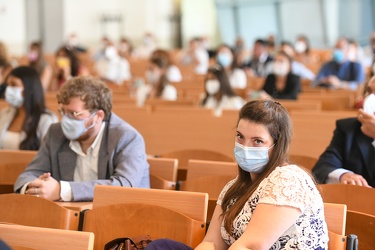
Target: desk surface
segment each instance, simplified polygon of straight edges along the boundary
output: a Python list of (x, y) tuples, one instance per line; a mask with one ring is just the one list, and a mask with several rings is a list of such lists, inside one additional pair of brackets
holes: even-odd
[(66, 208), (73, 210), (82, 211), (86, 209), (92, 209), (92, 202), (55, 202), (58, 204)]

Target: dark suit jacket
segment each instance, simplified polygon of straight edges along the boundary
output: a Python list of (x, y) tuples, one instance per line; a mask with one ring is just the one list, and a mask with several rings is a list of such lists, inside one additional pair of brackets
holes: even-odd
[(367, 181), (370, 186), (375, 187), (375, 160), (374, 162), (375, 149), (372, 144), (373, 138), (370, 138), (363, 134), (361, 130), (361, 123), (355, 118), (348, 118), (336, 121), (336, 128), (331, 143), (320, 157), (312, 171), (315, 176), (320, 183), (326, 183), (329, 173), (339, 168), (343, 168), (363, 176)]

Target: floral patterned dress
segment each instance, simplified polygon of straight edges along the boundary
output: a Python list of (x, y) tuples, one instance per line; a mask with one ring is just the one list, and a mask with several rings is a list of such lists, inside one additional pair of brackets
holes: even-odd
[[(277, 240), (270, 249), (274, 250), (283, 249), (318, 249), (320, 250), (327, 249), (328, 235), (328, 231), (324, 216), (324, 205), (320, 194), (310, 176), (303, 170), (295, 165), (286, 165), (288, 166), (278, 167), (266, 178), (261, 183), (251, 196), (241, 211), (233, 222), (232, 229), (233, 237), (226, 231), (223, 224), (221, 226), (221, 234), (223, 239), (229, 246), (239, 239), (244, 232), (256, 208), (257, 204), (269, 204), (283, 206), (288, 206), (298, 208), (302, 213), (293, 225), (284, 233)], [(223, 189), (216, 204), (221, 206), (223, 198), (226, 192), (233, 184), (235, 180), (231, 180)], [(229, 206), (233, 205), (235, 200), (233, 198)]]

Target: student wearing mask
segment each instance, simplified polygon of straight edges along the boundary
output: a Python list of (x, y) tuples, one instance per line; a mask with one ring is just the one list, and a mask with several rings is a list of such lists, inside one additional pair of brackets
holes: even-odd
[(152, 53), (152, 57), (160, 57), (165, 58), (162, 60), (166, 60), (168, 65), (166, 75), (169, 82), (181, 82), (182, 80), (182, 75), (180, 70), (173, 61), (168, 51), (161, 49), (157, 49)]
[[(328, 237), (328, 231), (324, 214), (324, 203), (312, 177), (304, 170), (298, 166), (290, 163), (288, 158), (292, 136), (292, 122), (286, 109), (278, 103), (271, 100), (259, 100), (246, 103), (239, 113), (234, 141), (234, 155), (238, 165), (238, 176), (225, 185), (219, 197), (207, 232), (203, 240), (195, 249), (199, 250), (238, 249), (327, 249)], [(159, 249), (168, 250), (193, 249), (179, 242), (166, 239), (152, 241), (145, 250), (155, 250)]]
[(0, 149), (38, 150), (41, 144), (43, 138), (52, 123), (56, 123), (58, 119), (56, 115), (50, 111), (46, 109), (43, 90), (40, 78), (37, 72), (31, 67), (22, 66), (16, 68), (11, 71), (6, 79), (7, 86), (5, 92), (5, 100), (10, 105), (0, 111)]
[(268, 74), (267, 67), (268, 69), (268, 64), (273, 61), (273, 57), (269, 54), (268, 49), (268, 42), (265, 40), (261, 39), (257, 39), (254, 44), (252, 57), (250, 61), (250, 62), (247, 63), (243, 65), (244, 68), (250, 70), (250, 74), (251, 76), (264, 77)]
[(40, 76), (44, 92), (45, 91), (47, 91), (49, 87), (53, 75), (53, 71), (51, 65), (46, 61), (44, 57), (43, 50), (41, 42), (34, 42), (30, 44), (28, 55), (29, 66), (33, 68), (37, 71)]
[(225, 71), (221, 65), (216, 65), (210, 67), (206, 76), (205, 83), (205, 94), (202, 98), (200, 102), (200, 106), (208, 109), (212, 109), (215, 116), (221, 116), (222, 110), (227, 109), (235, 109), (239, 110), (245, 103), (245, 102), (241, 97), (237, 96), (230, 85), (229, 80)]
[(284, 52), (281, 51), (276, 54), (273, 64), (273, 73), (268, 75), (263, 86), (263, 90), (268, 94), (269, 98), (280, 99), (294, 99), (294, 100), (298, 98), (298, 94), (301, 89), (300, 77), (296, 75), (291, 72), (291, 68), (292, 62), (290, 57)]
[(311, 58), (310, 51), (310, 43), (308, 37), (304, 35), (299, 35), (296, 39), (295, 43), (294, 44), (295, 55), (294, 59), (299, 62), (305, 65), (307, 65), (313, 63), (313, 59)]
[(14, 191), (18, 193), (40, 197), (54, 201), (92, 201), (95, 185), (104, 185), (149, 188), (149, 168), (145, 151), (145, 146), (143, 138), (138, 131), (112, 112), (112, 92), (104, 83), (96, 78), (82, 76), (71, 78), (65, 83), (57, 94), (57, 98), (60, 108), (62, 119), (60, 123), (52, 124), (49, 129), (34, 160), (30, 163), (19, 177), (14, 185)]
[(347, 39), (343, 38), (339, 38), (336, 43), (335, 48), (333, 52), (333, 59), (322, 66), (318, 74), (312, 84), (313, 87), (323, 87), (335, 89), (349, 89), (356, 90), (360, 84), (364, 82), (365, 78), (365, 73), (363, 68), (361, 64), (355, 61), (349, 60), (348, 56), (351, 53)]
[(223, 67), (228, 76), (230, 84), (232, 88), (236, 88), (243, 89), (247, 87), (247, 80), (245, 72), (237, 66), (236, 61), (236, 59), (232, 50), (228, 45), (223, 44), (217, 49), (216, 56), (216, 62)]
[(280, 50), (286, 53), (292, 60), (291, 69), (292, 73), (299, 76), (300, 78), (305, 79), (312, 80), (315, 78), (315, 74), (303, 64), (302, 63), (295, 60), (294, 60), (296, 53), (293, 46), (290, 42), (284, 41), (282, 41), (280, 46)]
[(95, 65), (98, 74), (101, 79), (120, 85), (127, 81), (131, 79), (130, 65), (128, 61), (124, 58), (119, 56), (118, 52), (115, 46), (109, 44), (105, 49), (103, 58), (98, 60)]
[(148, 68), (146, 72), (146, 81), (136, 89), (136, 102), (138, 106), (143, 106), (146, 99), (153, 98), (157, 98), (159, 99), (173, 101), (177, 100), (177, 91), (175, 87), (169, 83), (167, 77), (168, 61), (166, 58), (157, 56), (150, 59)]

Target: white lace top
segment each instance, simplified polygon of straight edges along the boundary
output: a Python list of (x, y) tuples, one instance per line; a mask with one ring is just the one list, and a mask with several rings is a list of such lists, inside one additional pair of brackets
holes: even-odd
[[(244, 206), (242, 210), (233, 222), (232, 231), (234, 237), (230, 236), (222, 223), (221, 230), (221, 235), (225, 242), (229, 245), (233, 244), (244, 232), (258, 203), (270, 204), (284, 206), (291, 206), (299, 209), (302, 213), (294, 224), (282, 235), (277, 240), (270, 249), (274, 250), (279, 249), (327, 249), (328, 236), (328, 232), (324, 217), (324, 205), (320, 194), (310, 176), (303, 170), (294, 164), (281, 167), (277, 167), (268, 177), (263, 180)], [(223, 189), (218, 199), (217, 204), (221, 206), (222, 200), (226, 192), (234, 183), (235, 179), (227, 184)], [(229, 206), (235, 202), (233, 198)]]

